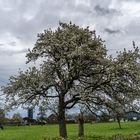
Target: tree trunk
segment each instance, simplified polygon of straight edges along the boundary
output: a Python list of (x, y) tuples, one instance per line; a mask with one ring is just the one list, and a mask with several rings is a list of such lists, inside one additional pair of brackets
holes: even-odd
[(117, 121), (120, 129), (122, 129), (120, 121), (120, 118), (117, 117)]
[(79, 124), (79, 130), (78, 135), (79, 137), (84, 136), (84, 122), (83, 113), (80, 113), (78, 120)]
[(5, 130), (4, 129), (3, 125), (0, 125), (1, 130)]
[(59, 98), (59, 106), (58, 111), (59, 117), (58, 115), (59, 128), (59, 132), (60, 136), (66, 139), (67, 137), (66, 123), (65, 120), (65, 111), (64, 102), (64, 98)]

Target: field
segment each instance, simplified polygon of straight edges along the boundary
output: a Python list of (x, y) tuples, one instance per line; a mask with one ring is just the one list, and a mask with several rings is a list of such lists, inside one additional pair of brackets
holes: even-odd
[[(47, 138), (51, 137), (55, 137), (59, 136), (58, 131), (58, 125), (48, 125), (44, 126), (19, 126), (21, 127), (15, 126), (5, 126), (5, 128), (4, 130), (0, 130), (0, 140), (42, 140), (42, 138), (47, 137)], [(118, 129), (118, 124), (116, 123), (103, 123), (89, 124), (85, 124), (85, 137), (88, 138), (94, 136), (106, 136), (106, 137), (118, 134), (128, 135), (131, 134), (140, 133), (140, 122), (129, 122), (125, 123), (122, 123), (122, 125), (123, 129)], [(67, 125), (69, 139), (74, 139), (77, 137), (78, 125), (76, 124), (69, 124), (71, 125)]]

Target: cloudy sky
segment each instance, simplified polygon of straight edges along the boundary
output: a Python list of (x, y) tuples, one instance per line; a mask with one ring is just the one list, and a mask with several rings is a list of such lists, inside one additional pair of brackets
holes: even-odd
[(131, 49), (132, 47), (132, 41), (135, 41), (138, 46), (140, 43), (140, 0), (0, 0), (0, 85), (5, 85), (8, 81), (9, 76), (17, 73), (19, 69), (26, 69), (26, 60), (25, 55), (28, 48), (32, 48), (35, 44), (37, 33), (41, 32), (45, 29), (50, 28), (57, 28), (59, 21), (66, 22), (72, 21), (74, 23), (84, 27), (88, 26), (92, 29), (95, 29), (97, 34), (99, 34), (105, 42), (110, 53), (110, 54), (115, 52), (124, 48)]

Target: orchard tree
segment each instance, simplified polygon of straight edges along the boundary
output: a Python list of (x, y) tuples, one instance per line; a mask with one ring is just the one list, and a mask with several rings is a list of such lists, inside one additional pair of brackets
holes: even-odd
[(27, 53), (28, 63), (32, 61), (38, 60), (42, 62), (39, 68), (34, 67), (29, 69), (25, 72), (19, 72), (19, 76), (11, 76), (9, 84), (3, 88), (7, 101), (11, 106), (26, 105), (31, 105), (29, 104), (38, 105), (42, 103), (40, 102), (46, 101), (46, 102), (50, 99), (55, 99), (58, 105), (57, 109), (59, 125), (59, 130), (60, 136), (66, 138), (67, 136), (66, 126), (65, 119), (65, 113), (67, 109), (70, 109), (81, 100), (83, 100), (89, 96), (82, 93), (84, 92), (79, 92), (81, 87), (86, 85), (85, 81), (89, 82), (89, 84), (91, 79), (93, 90), (98, 88), (102, 85), (107, 84), (110, 80), (107, 79), (108, 75), (106, 69), (109, 65), (109, 60), (106, 55), (107, 50), (106, 49), (101, 38), (95, 34), (95, 31), (90, 31), (88, 27), (86, 28), (81, 28), (71, 23), (68, 24), (64, 23), (60, 23), (58, 28), (54, 31), (50, 30), (46, 30), (42, 33), (38, 34), (38, 38), (34, 48)]
[(12, 121), (16, 123), (19, 122), (17, 123), (21, 123), (23, 120), (20, 113), (14, 113), (12, 117)]
[(107, 110), (107, 112), (110, 112), (113, 117), (115, 117), (119, 125), (119, 128), (121, 128), (120, 119), (124, 117), (125, 116), (125, 112), (130, 108), (135, 108), (135, 102), (139, 100), (140, 100), (140, 56), (138, 47), (134, 46), (133, 50), (126, 51), (125, 48), (123, 52), (119, 52), (116, 58), (111, 59), (111, 64), (108, 70), (110, 74), (110, 82), (104, 85), (102, 85), (97, 89), (92, 91), (96, 94), (93, 94), (91, 90), (95, 88), (94, 87), (91, 83), (88, 90), (90, 90), (91, 95), (87, 102), (85, 103), (89, 109), (93, 112), (92, 110), (94, 110), (97, 108), (101, 108), (97, 110)]
[(39, 109), (39, 113), (37, 115), (37, 120), (41, 122), (42, 124), (45, 120), (46, 121), (47, 116), (46, 115), (46, 108), (45, 110), (44, 106), (40, 106)]

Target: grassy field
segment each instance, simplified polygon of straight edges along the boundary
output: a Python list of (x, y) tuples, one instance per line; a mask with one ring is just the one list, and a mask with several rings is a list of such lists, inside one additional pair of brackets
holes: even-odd
[[(44, 126), (23, 126), (17, 127), (13, 126), (9, 127), (7, 125), (4, 130), (0, 130), (0, 140), (41, 140), (41, 138), (46, 137), (55, 137), (59, 136), (58, 131), (58, 125), (48, 125)], [(125, 123), (122, 123), (122, 125), (123, 129), (118, 129), (118, 124), (116, 123), (103, 123), (89, 124), (85, 124), (85, 134), (87, 138), (90, 137), (97, 135), (95, 136), (111, 136), (117, 134), (130, 135), (128, 134), (140, 133), (140, 122), (129, 122)], [(77, 135), (78, 125), (74, 124), (69, 124), (71, 125), (67, 125), (68, 133), (68, 137), (71, 139), (73, 139), (77, 137)]]

